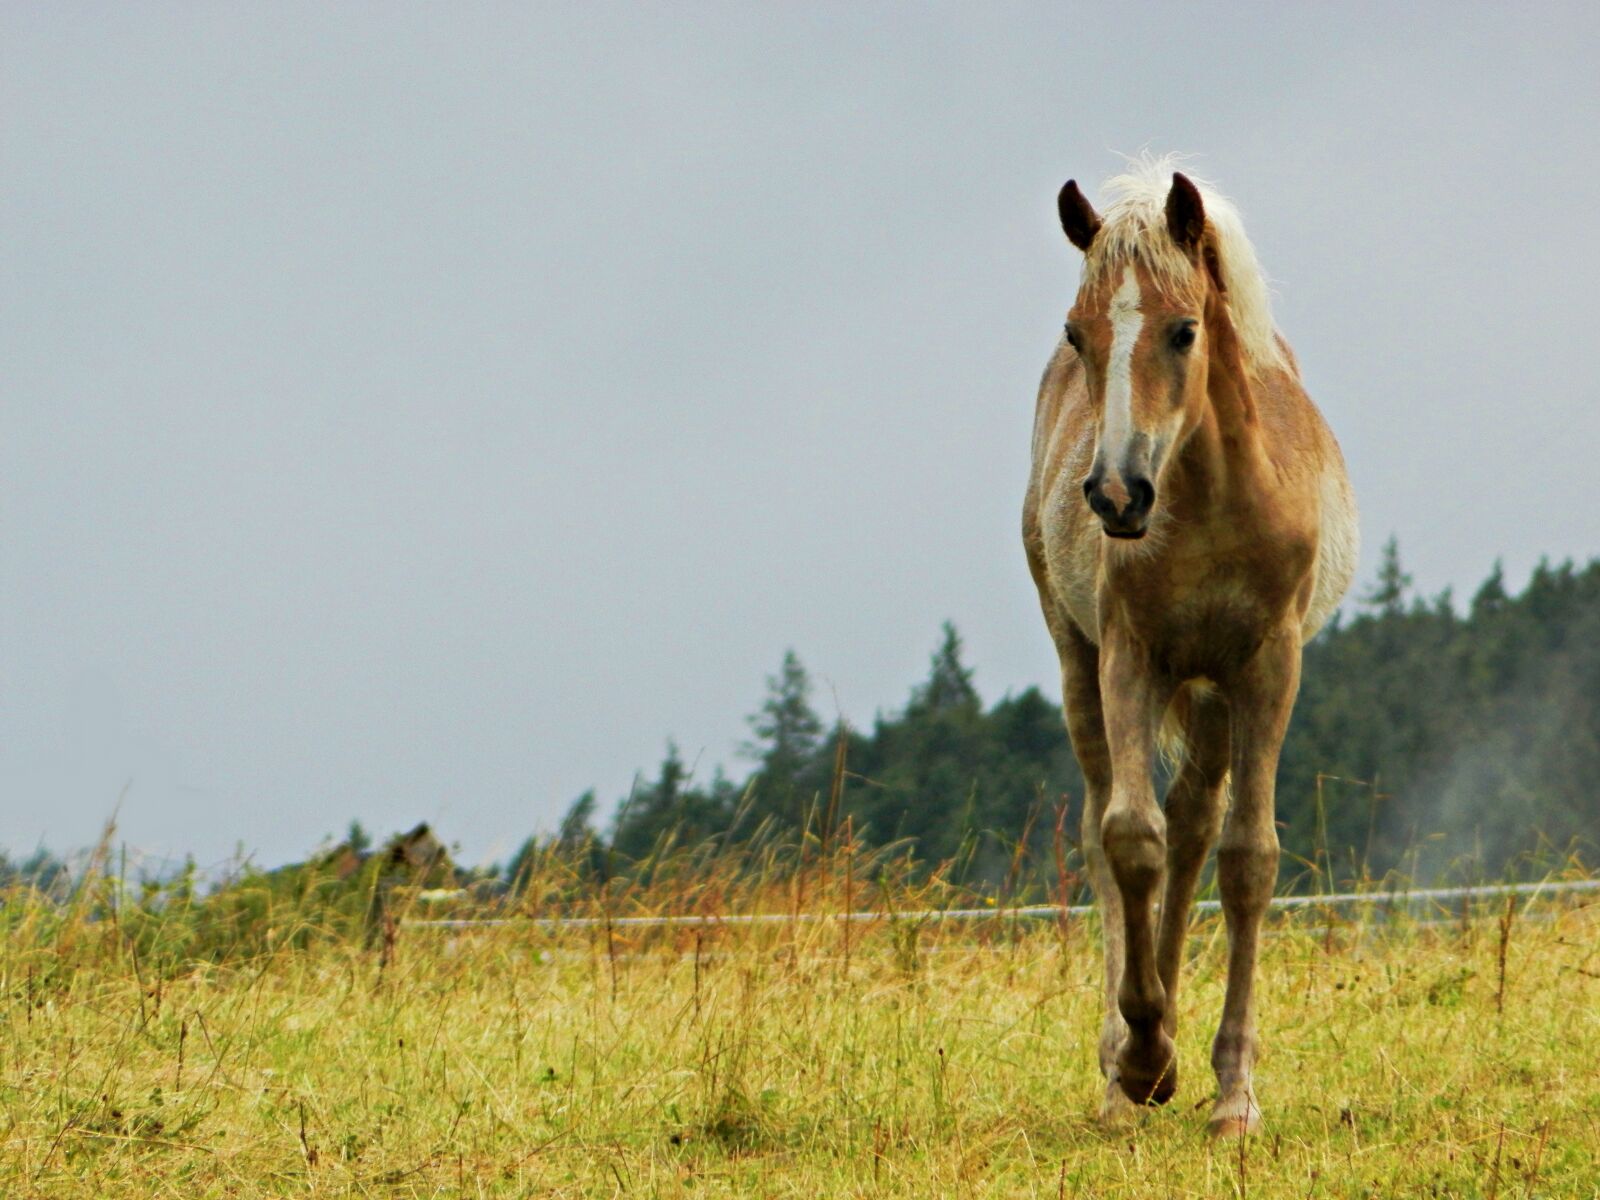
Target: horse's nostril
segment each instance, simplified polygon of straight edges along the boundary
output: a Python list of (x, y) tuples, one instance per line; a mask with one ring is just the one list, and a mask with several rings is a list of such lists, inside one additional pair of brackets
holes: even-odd
[(1148, 479), (1140, 477), (1131, 481), (1130, 486), (1131, 497), (1128, 508), (1130, 512), (1146, 513), (1152, 508), (1155, 498), (1155, 490), (1153, 484)]

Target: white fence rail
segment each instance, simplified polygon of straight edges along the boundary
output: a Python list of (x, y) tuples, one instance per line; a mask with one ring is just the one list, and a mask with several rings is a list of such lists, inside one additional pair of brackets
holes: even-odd
[[(589, 917), (434, 918), (406, 921), (406, 928), (472, 929), (505, 926), (525, 926), (549, 930), (667, 928), (711, 928), (769, 924), (845, 922), (849, 923), (922, 922), (1055, 918), (1061, 915), (1082, 916), (1094, 911), (1090, 905), (1061, 906), (1047, 904), (1010, 907), (821, 913), (701, 914)], [(1600, 880), (1577, 880), (1380, 892), (1355, 892), (1274, 897), (1273, 908), (1284, 909), (1367, 906), (1384, 910), (1408, 909), (1431, 905), (1443, 907), (1455, 902), (1511, 896), (1524, 896), (1536, 899), (1551, 895), (1600, 891)], [(1213, 912), (1221, 909), (1221, 901), (1205, 898), (1196, 902), (1196, 910)]]

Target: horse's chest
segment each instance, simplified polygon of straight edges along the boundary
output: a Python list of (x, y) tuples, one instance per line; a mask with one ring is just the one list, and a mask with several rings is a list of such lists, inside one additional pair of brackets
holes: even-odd
[(1185, 597), (1144, 618), (1142, 634), (1154, 657), (1179, 677), (1216, 676), (1224, 672), (1228, 665), (1240, 662), (1252, 655), (1271, 623), (1269, 614), (1259, 598), (1241, 590), (1230, 594), (1220, 592), (1203, 598)]
[(1292, 590), (1244, 572), (1216, 571), (1204, 579), (1173, 587), (1153, 586), (1145, 595), (1131, 594), (1123, 607), (1137, 637), (1166, 670), (1180, 678), (1219, 677), (1252, 656), (1267, 633), (1280, 623), (1292, 600)]

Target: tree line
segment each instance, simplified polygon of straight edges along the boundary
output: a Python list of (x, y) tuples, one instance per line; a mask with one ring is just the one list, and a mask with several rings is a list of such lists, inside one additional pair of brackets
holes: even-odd
[[(1398, 873), (1421, 882), (1461, 874), (1495, 876), (1589, 858), (1600, 841), (1600, 561), (1539, 565), (1520, 594), (1510, 594), (1499, 565), (1462, 608), (1449, 591), (1430, 599), (1416, 596), (1391, 538), (1373, 586), (1307, 647), (1301, 691), (1283, 751), (1276, 795), (1288, 886), (1323, 886)], [(1075, 840), (1083, 788), (1057, 706), (1034, 687), (984, 704), (955, 627), (946, 623), (925, 677), (898, 711), (878, 715), (868, 729), (823, 721), (811, 704), (811, 678), (793, 649), (786, 653), (750, 723), (749, 774), (695, 781), (674, 744), (600, 827), (597, 796), (588, 792), (571, 807), (555, 838), (570, 846), (587, 846), (615, 870), (645, 861), (666, 845), (780, 835), (825, 837), (845, 824), (868, 845), (901, 843), (922, 862), (954, 869), (970, 881), (995, 883), (1018, 862), (1018, 843), (1042, 870), (1060, 817), (1068, 840)], [(534, 838), (517, 859), (541, 846)]]
[[(1542, 872), (1574, 860), (1593, 864), (1600, 841), (1600, 558), (1583, 565), (1540, 563), (1520, 593), (1509, 592), (1499, 565), (1463, 606), (1447, 591), (1430, 599), (1416, 595), (1391, 538), (1373, 585), (1306, 647), (1301, 689), (1279, 766), (1277, 809), (1286, 887), (1335, 886), (1397, 874), (1416, 881)], [(529, 838), (508, 864), (470, 873), (514, 882), (534, 858), (556, 849), (597, 877), (637, 874), (672, 851), (709, 844), (739, 848), (849, 838), (868, 849), (892, 847), (951, 880), (993, 887), (1025, 867), (1035, 880), (1055, 869), (1058, 851), (1075, 843), (1083, 789), (1057, 704), (1033, 687), (986, 704), (975, 687), (959, 633), (947, 622), (923, 678), (898, 710), (878, 714), (868, 728), (824, 720), (813, 707), (811, 677), (793, 649), (785, 654), (750, 722), (746, 773), (696, 779), (675, 745), (605, 815), (593, 790), (577, 798), (554, 833)], [(63, 895), (73, 875), (59, 858), (42, 849), (19, 861), (0, 852), (0, 889), (24, 881)], [(369, 838), (354, 824), (341, 848), (361, 858)]]

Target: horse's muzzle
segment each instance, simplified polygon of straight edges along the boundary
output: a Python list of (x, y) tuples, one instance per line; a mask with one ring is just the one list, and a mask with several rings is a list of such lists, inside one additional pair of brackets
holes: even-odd
[(1144, 537), (1155, 498), (1155, 488), (1150, 480), (1142, 476), (1129, 477), (1123, 486), (1106, 487), (1102, 474), (1096, 473), (1084, 481), (1083, 490), (1088, 505), (1100, 520), (1107, 536), (1125, 540), (1135, 540)]

